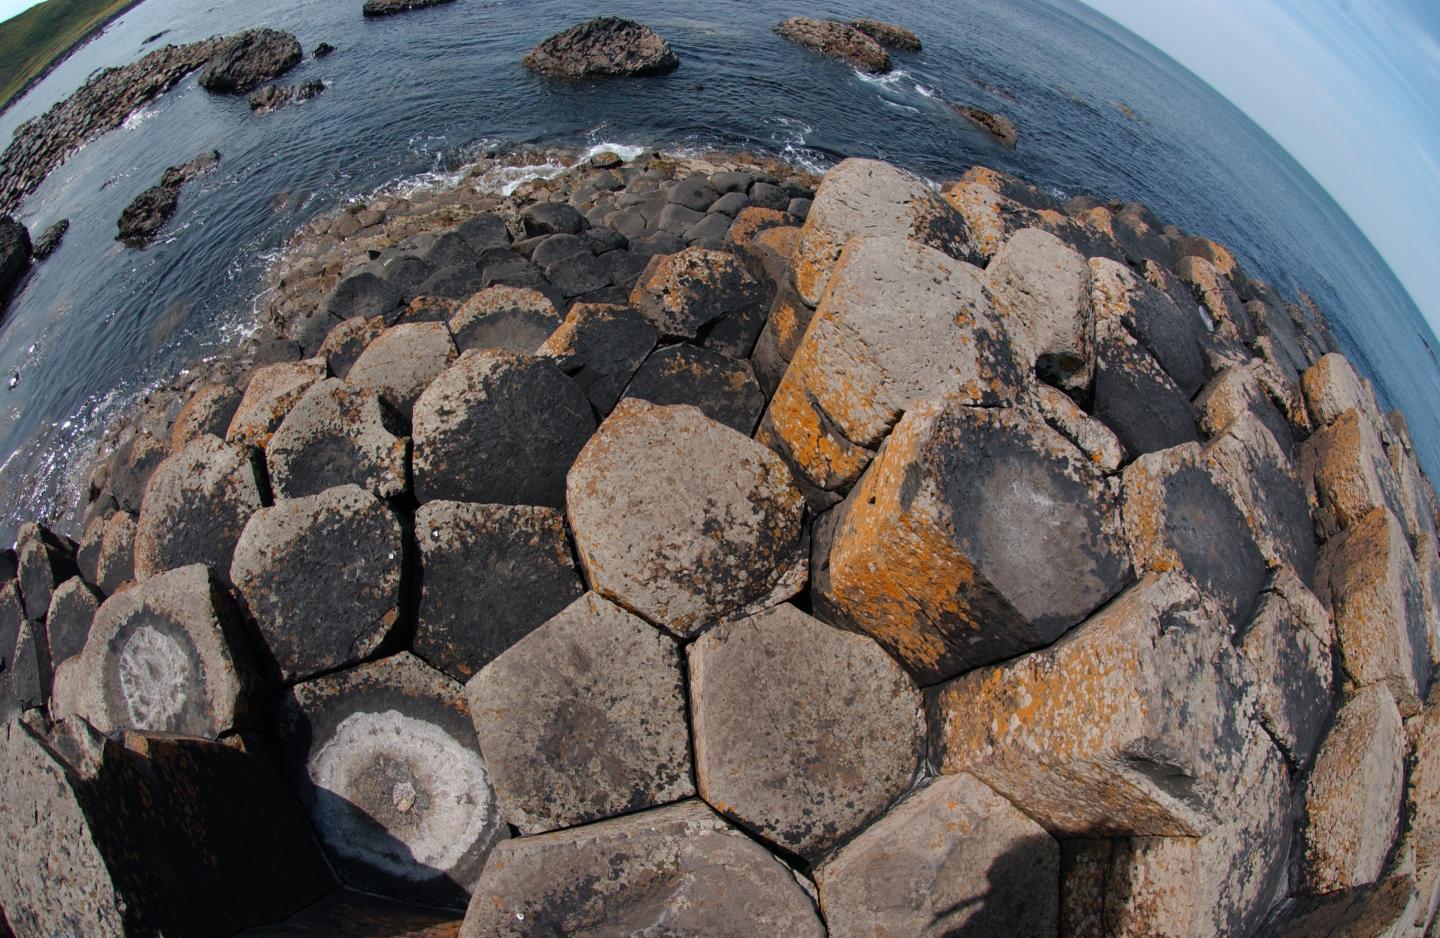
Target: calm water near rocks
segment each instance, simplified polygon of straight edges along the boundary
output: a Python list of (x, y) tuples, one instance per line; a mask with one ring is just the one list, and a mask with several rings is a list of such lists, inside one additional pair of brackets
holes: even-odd
[[(1387, 404), (1404, 409), (1427, 473), (1440, 478), (1440, 373), (1429, 328), (1381, 258), (1325, 192), (1254, 124), (1177, 64), (1086, 8), (1064, 0), (912, 2), (885, 7), (833, 0), (820, 10), (773, 2), (609, 3), (602, 12), (644, 20), (669, 40), (682, 66), (667, 77), (568, 84), (541, 79), (522, 68), (519, 59), (540, 38), (602, 11), (571, 0), (512, 3), (465, 0), (382, 20), (362, 20), (359, 0), (272, 0), (242, 5), (146, 0), (72, 57), (0, 119), (0, 139), (74, 90), (95, 69), (131, 61), (153, 48), (263, 24), (294, 32), (308, 51), (324, 40), (339, 50), (321, 61), (308, 58), (283, 81), (325, 80), (321, 97), (262, 116), (252, 115), (244, 97), (217, 98), (197, 88), (194, 76), (73, 157), (22, 205), (19, 216), (35, 234), (63, 216), (72, 221), (64, 245), (31, 275), (0, 325), (0, 372), (19, 381), (0, 392), (0, 539), (9, 542), (20, 519), (62, 517), (76, 499), (88, 455), (103, 432), (149, 387), (202, 358), (222, 353), (252, 328), (260, 273), (289, 234), (306, 219), (383, 186), (444, 183), (446, 172), (491, 148), (519, 144), (589, 147), (601, 144), (673, 149), (744, 148), (774, 154), (821, 169), (848, 155), (879, 156), (937, 180), (957, 176), (975, 162), (1017, 173), (1066, 196), (1083, 192), (1144, 201), (1165, 220), (1229, 244), (1252, 274), (1317, 298), (1353, 359), (1375, 377)], [(807, 52), (770, 33), (780, 18), (799, 13), (845, 17), (880, 15), (918, 31), (926, 50), (896, 56), (896, 71), (876, 79)], [(176, 216), (154, 247), (137, 252), (114, 241), (116, 217), (162, 170), (212, 148), (223, 153), (220, 167), (185, 190)], [(944, 102), (978, 105), (1013, 117), (1021, 130), (1017, 150), (1004, 150)]]

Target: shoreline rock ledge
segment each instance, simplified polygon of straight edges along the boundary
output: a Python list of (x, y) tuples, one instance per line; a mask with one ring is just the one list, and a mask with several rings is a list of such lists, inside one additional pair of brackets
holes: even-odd
[(306, 223), (268, 273), (260, 334), (160, 390), (109, 436), (72, 538), (32, 523), (0, 561), (0, 863), (0, 934), (453, 936), (658, 933), (859, 938), (961, 934), (1084, 938), (1434, 935), (1440, 877), (1440, 509), (1404, 426), (1338, 351), (1318, 308), (1251, 277), (1226, 247), (1166, 225), (1142, 205), (1078, 198), (1065, 205), (1025, 181), (978, 166), (939, 188), (883, 161), (846, 159), (822, 177), (747, 155), (545, 155), (572, 168), (500, 196), (482, 181), (536, 154), (511, 153), (469, 166), (456, 188), (382, 194)]

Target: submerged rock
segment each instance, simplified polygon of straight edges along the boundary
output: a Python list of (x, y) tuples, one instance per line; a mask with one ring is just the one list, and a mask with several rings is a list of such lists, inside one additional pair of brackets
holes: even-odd
[(197, 176), (214, 169), (221, 158), (218, 150), (197, 157), (188, 163), (167, 168), (160, 183), (142, 192), (123, 211), (117, 223), (117, 239), (132, 247), (143, 247), (153, 240), (177, 208), (180, 191), (184, 184)]
[[(48, 227), (34, 242), (33, 249), (33, 255), (36, 260), (42, 261), (46, 259), (58, 249), (62, 242), (70, 224), (69, 219), (61, 219)], [(0, 285), (0, 293), (5, 293), (4, 288)], [(0, 276), (2, 282), (4, 276)]]
[(849, 22), (851, 26), (883, 45), (909, 52), (918, 52), (922, 50), (921, 40), (914, 32), (901, 26), (873, 19), (860, 19)]
[(251, 110), (261, 113), (269, 112), (290, 103), (304, 101), (323, 93), (326, 87), (323, 81), (316, 79), (307, 81), (294, 85), (273, 85), (251, 95), (248, 100)]
[[(362, 8), (362, 14), (367, 17), (376, 17), (396, 14), (415, 9), (425, 8), (453, 1), (451, 0), (366, 0)], [(317, 56), (321, 54), (317, 48)]]
[(524, 57), (523, 65), (548, 76), (574, 79), (599, 76), (648, 75), (673, 71), (679, 64), (679, 59), (664, 40), (647, 26), (630, 20), (607, 16), (586, 21), (541, 42)]
[(213, 93), (243, 93), (286, 72), (300, 61), (303, 55), (301, 47), (295, 36), (289, 33), (266, 28), (261, 28), (240, 33), (225, 40), (198, 78), (200, 86)]
[(974, 106), (957, 104), (952, 106), (956, 112), (976, 126), (985, 131), (1006, 147), (1013, 149), (1018, 141), (1018, 133), (1015, 123), (1008, 117)]
[(775, 26), (775, 32), (782, 37), (828, 57), (844, 62), (861, 71), (873, 74), (882, 74), (890, 71), (892, 67), (890, 56), (874, 38), (855, 26), (832, 20), (819, 20), (807, 17), (792, 17)]

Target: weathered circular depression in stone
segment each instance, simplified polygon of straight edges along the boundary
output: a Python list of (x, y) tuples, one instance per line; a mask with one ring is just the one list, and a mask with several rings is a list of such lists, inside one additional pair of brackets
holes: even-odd
[(141, 626), (132, 633), (118, 656), (117, 675), (121, 697), (128, 711), (130, 726), (143, 730), (172, 730), (186, 706), (194, 676), (194, 667), (184, 649), (176, 639), (151, 626)]
[(336, 852), (407, 880), (427, 880), (443, 874), (456, 865), (490, 825), (494, 807), (487, 773), (481, 758), (436, 725), (390, 710), (383, 712), (357, 712), (345, 718), (309, 762), (307, 772), (317, 790), (314, 819), (322, 839)]

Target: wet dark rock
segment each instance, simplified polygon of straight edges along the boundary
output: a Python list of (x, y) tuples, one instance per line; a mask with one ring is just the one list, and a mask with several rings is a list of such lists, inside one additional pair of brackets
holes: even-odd
[(883, 47), (868, 35), (855, 27), (841, 22), (800, 17), (791, 17), (775, 27), (775, 32), (784, 38), (831, 58), (844, 62), (861, 71), (876, 74), (890, 72), (892, 65), (890, 57)]
[(472, 265), (456, 265), (439, 269), (424, 281), (416, 291), (421, 295), (430, 295), (459, 300), (463, 300), (489, 285), (498, 281), (498, 277), (490, 277), (482, 270)]
[(756, 182), (750, 187), (748, 199), (751, 203), (760, 207), (783, 211), (788, 205), (790, 197), (786, 191), (779, 186), (764, 182)]
[(550, 265), (545, 271), (546, 277), (566, 299), (578, 297), (609, 286), (611, 282), (610, 268), (604, 261), (587, 252), (565, 258)]
[(908, 52), (922, 52), (922, 44), (918, 36), (912, 31), (897, 25), (872, 19), (860, 19), (851, 21), (850, 25), (864, 33), (882, 45)]
[(117, 239), (132, 247), (143, 247), (152, 241), (177, 208), (180, 191), (184, 184), (199, 175), (213, 170), (221, 158), (218, 150), (197, 157), (188, 163), (166, 169), (159, 184), (144, 191), (124, 209), (117, 223)]
[(627, 306), (615, 304), (576, 303), (558, 328), (553, 331), (540, 348), (539, 354), (553, 360), (582, 389), (592, 405), (602, 414), (608, 414), (618, 401), (626, 386), (658, 341), (658, 332), (644, 316)]
[(62, 584), (54, 593), (46, 617), (46, 634), (50, 659), (54, 667), (77, 654), (84, 648), (95, 613), (104, 597), (96, 588), (79, 577), (74, 577)]
[(1196, 440), (1198, 436), (1194, 413), (1189, 400), (1144, 346), (1118, 320), (1101, 320), (1096, 327), (1096, 360), (1092, 414), (1112, 429), (1130, 454), (1136, 456)]
[(1018, 138), (1017, 129), (1013, 121), (1008, 117), (973, 106), (961, 105), (952, 105), (956, 112), (976, 126), (988, 133), (1007, 148), (1015, 148)]
[(399, 619), (401, 602), (402, 532), (398, 519), (386, 505), (355, 485), (342, 485), (313, 496), (289, 500), (253, 514), (235, 548), (229, 575), (262, 639), (274, 671), (286, 684), (357, 662), (376, 651)]
[[(459, 266), (464, 267), (476, 266), (480, 261), (480, 252), (485, 249), (478, 247), (458, 229), (440, 235), (421, 253), (420, 258), (433, 269)], [(478, 230), (481, 226), (476, 225), (475, 237), (483, 238), (482, 232)]]
[(706, 176), (695, 175), (676, 181), (671, 187), (667, 196), (668, 201), (694, 211), (704, 212), (718, 199), (719, 194), (712, 186)]
[(521, 221), (525, 232), (530, 237), (558, 234), (579, 234), (588, 224), (582, 215), (573, 207), (560, 203), (538, 203), (527, 208), (522, 215)]
[(367, 17), (376, 17), (396, 14), (415, 9), (425, 8), (451, 2), (451, 0), (366, 0), (362, 8), (363, 15)]
[(224, 41), (198, 78), (200, 86), (214, 93), (243, 93), (286, 72), (300, 61), (303, 53), (298, 41), (291, 33), (263, 28), (240, 33)]
[(408, 303), (420, 295), (422, 287), (430, 276), (436, 271), (436, 267), (422, 258), (412, 255), (399, 255), (377, 263), (378, 268), (375, 272), (384, 280), (401, 292), (402, 302)]
[(323, 58), (335, 51), (335, 47), (327, 42), (320, 42), (312, 51), (312, 56), (316, 58)]
[(544, 40), (528, 53), (522, 61), (525, 66), (547, 76), (574, 79), (590, 77), (627, 75), (632, 76), (659, 74), (674, 70), (679, 64), (679, 59), (664, 40), (645, 25), (627, 19), (605, 16), (589, 20)]
[[(34, 241), (33, 250), (33, 255), (36, 261), (43, 261), (53, 254), (60, 246), (68, 229), (70, 224), (68, 219), (61, 219), (50, 226)], [(0, 285), (0, 294), (6, 292), (4, 287)], [(0, 283), (4, 282), (3, 274), (0, 274)], [(0, 262), (0, 269), (4, 269), (4, 264)]]
[(8, 214), (0, 218), (0, 301), (7, 300), (23, 276), (30, 266), (32, 248), (28, 230)]
[(317, 78), (293, 85), (272, 85), (249, 96), (248, 101), (251, 110), (261, 113), (265, 113), (289, 104), (308, 100), (324, 92), (326, 84)]
[(734, 359), (715, 351), (682, 344), (660, 349), (651, 354), (629, 384), (625, 393), (626, 398), (638, 398), (660, 405), (686, 404), (697, 407), (708, 417), (747, 435), (753, 431), (765, 404), (765, 396), (748, 361)]
[(511, 236), (503, 219), (496, 215), (487, 213), (474, 216), (459, 225), (454, 231), (463, 238), (477, 251), (483, 251), (492, 248), (507, 246), (511, 241)]
[(439, 499), (499, 504), (523, 504), (559, 507), (564, 503), (565, 472), (595, 428), (594, 418), (583, 390), (550, 360), (499, 350), (470, 350), (436, 378), (415, 403), (413, 426), (413, 467), (416, 496), (421, 503)]
[(422, 587), (414, 645), (415, 652), (456, 680), (465, 681), (583, 594), (585, 588), (574, 566), (562, 513), (553, 508), (433, 501), (421, 506), (415, 520), (420, 557)]

